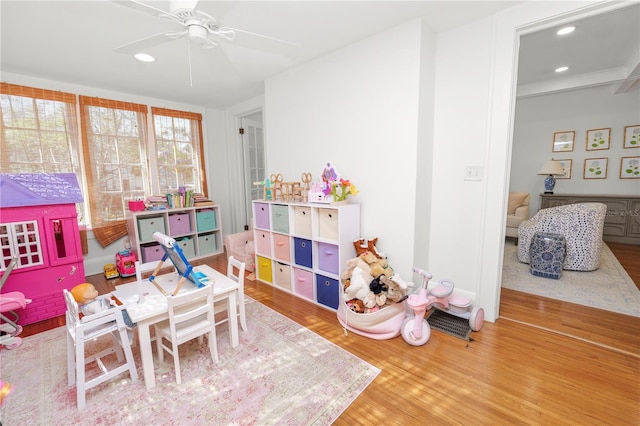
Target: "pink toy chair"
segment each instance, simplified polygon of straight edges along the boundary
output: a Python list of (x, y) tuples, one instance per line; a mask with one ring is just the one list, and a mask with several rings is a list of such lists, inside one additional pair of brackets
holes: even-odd
[[(20, 346), (22, 342), (21, 338), (17, 337), (22, 331), (22, 327), (17, 324), (19, 317), (15, 310), (25, 308), (28, 303), (31, 303), (31, 299), (25, 298), (24, 294), (20, 292), (8, 292), (10, 293), (0, 294), (0, 318), (3, 322), (0, 325), (0, 330), (2, 334), (0, 337), (0, 346), (10, 349), (14, 349)], [(2, 289), (10, 274), (17, 264), (18, 259), (15, 256), (10, 262), (5, 272), (0, 280), (0, 290)], [(4, 313), (11, 313), (14, 318), (11, 321)]]

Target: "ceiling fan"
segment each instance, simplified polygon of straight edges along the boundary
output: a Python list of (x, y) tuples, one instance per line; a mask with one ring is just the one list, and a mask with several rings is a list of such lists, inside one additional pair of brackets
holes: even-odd
[(296, 44), (266, 35), (230, 27), (222, 26), (210, 15), (196, 8), (198, 0), (173, 0), (169, 2), (169, 12), (138, 0), (115, 0), (115, 3), (169, 20), (183, 27), (180, 31), (169, 31), (156, 34), (137, 40), (113, 49), (119, 53), (137, 53), (147, 48), (175, 39), (186, 37), (189, 43), (194, 43), (204, 48), (214, 48), (222, 42), (235, 42), (237, 32), (294, 46)]

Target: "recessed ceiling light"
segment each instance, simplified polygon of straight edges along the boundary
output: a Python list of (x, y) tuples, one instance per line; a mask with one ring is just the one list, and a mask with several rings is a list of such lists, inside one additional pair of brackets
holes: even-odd
[(562, 28), (559, 30), (557, 32), (558, 35), (565, 35), (570, 33), (574, 31), (576, 27), (574, 26), (569, 26)]
[(558, 73), (566, 71), (570, 68), (566, 66), (561, 66), (563, 67), (556, 68), (555, 71), (556, 72)]
[(153, 62), (156, 60), (155, 57), (152, 56), (148, 54), (142, 53), (139, 53), (134, 55), (134, 57), (138, 60), (142, 62)]

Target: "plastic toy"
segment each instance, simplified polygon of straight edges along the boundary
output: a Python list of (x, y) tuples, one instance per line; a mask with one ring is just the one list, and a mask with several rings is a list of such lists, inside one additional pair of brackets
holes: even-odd
[(104, 273), (106, 279), (111, 279), (119, 277), (120, 275), (115, 265), (110, 263), (111, 264), (108, 264), (104, 265), (103, 269)]
[(134, 252), (128, 250), (124, 250), (116, 253), (116, 266), (120, 276), (125, 277), (134, 276), (136, 273), (135, 267), (136, 257)]
[[(18, 347), (22, 344), (22, 339), (18, 335), (22, 332), (23, 327), (17, 324), (19, 317), (14, 310), (23, 309), (33, 300), (25, 298), (24, 294), (20, 292), (3, 293), (0, 299), (0, 318), (2, 322), (0, 325), (0, 346), (7, 349), (14, 349)], [(0, 280), (0, 291), (8, 279), (11, 272), (17, 265), (18, 260), (15, 256), (10, 262)], [(11, 313), (14, 318), (12, 320), (3, 314)]]
[(91, 315), (109, 309), (112, 305), (109, 296), (103, 297), (99, 297), (99, 293), (91, 283), (82, 283), (73, 287), (70, 291), (74, 299), (80, 306), (81, 311), (83, 315)]
[(414, 317), (405, 319), (401, 328), (401, 335), (408, 344), (415, 346), (420, 346), (425, 344), (430, 338), (430, 327), (428, 322), (424, 319), (426, 311), (432, 308), (438, 309), (458, 317), (468, 319), (470, 327), (473, 331), (478, 331), (482, 327), (484, 320), (484, 312), (482, 308), (476, 307), (470, 311), (467, 309), (471, 306), (471, 302), (465, 298), (456, 298), (452, 295), (454, 288), (454, 283), (449, 280), (442, 280), (432, 289), (428, 291), (428, 284), (433, 275), (419, 268), (414, 267), (413, 271), (423, 277), (423, 283), (418, 293), (410, 295), (407, 300), (407, 304), (410, 306), (414, 313)]

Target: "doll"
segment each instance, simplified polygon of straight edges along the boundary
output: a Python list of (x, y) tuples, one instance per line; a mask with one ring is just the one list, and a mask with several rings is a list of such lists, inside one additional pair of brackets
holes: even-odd
[(107, 298), (98, 298), (98, 292), (92, 284), (88, 283), (81, 283), (72, 288), (71, 292), (75, 300), (80, 306), (82, 314), (87, 315), (91, 315), (108, 309), (112, 306)]
[[(115, 302), (108, 297), (98, 298), (98, 292), (92, 284), (88, 283), (83, 283), (77, 285), (71, 289), (71, 294), (79, 305), (81, 310), (81, 313), (86, 316), (98, 313), (116, 306)], [(129, 327), (133, 327), (137, 324), (132, 322), (126, 310), (123, 310), (122, 314), (125, 324)], [(142, 301), (137, 302), (142, 304)]]

